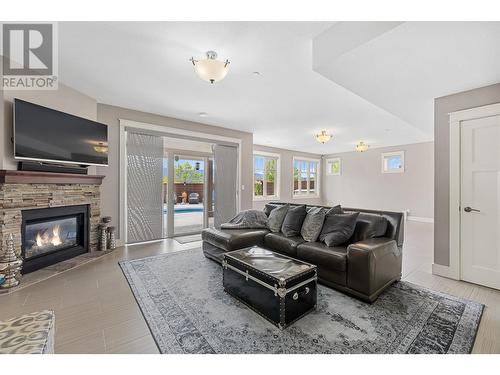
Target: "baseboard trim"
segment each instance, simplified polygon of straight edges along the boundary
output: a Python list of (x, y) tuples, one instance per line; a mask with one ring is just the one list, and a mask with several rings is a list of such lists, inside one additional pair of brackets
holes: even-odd
[(407, 216), (407, 220), (412, 221), (421, 222), (430, 223), (434, 223), (434, 218), (423, 217), (411, 216)]
[(450, 278), (455, 280), (459, 280), (458, 274), (457, 276), (456, 273), (451, 267), (433, 263), (432, 266), (432, 274), (444, 277)]

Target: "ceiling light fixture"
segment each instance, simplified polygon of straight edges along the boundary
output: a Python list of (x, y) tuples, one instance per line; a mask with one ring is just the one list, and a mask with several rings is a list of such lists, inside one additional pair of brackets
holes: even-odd
[(207, 51), (206, 54), (206, 59), (200, 60), (195, 60), (193, 57), (189, 60), (192, 62), (195, 71), (199, 78), (212, 84), (220, 81), (225, 78), (228, 72), (229, 68), (228, 66), (230, 62), (226, 59), (225, 61), (217, 60), (217, 53), (213, 51)]
[(322, 144), (324, 144), (331, 140), (332, 136), (333, 135), (328, 134), (326, 130), (321, 130), (321, 132), (315, 136), (317, 141)]
[(365, 143), (362, 141), (360, 141), (356, 146), (356, 151), (359, 152), (364, 152), (368, 150), (369, 146)]
[(200, 112), (197, 114), (201, 117), (207, 117), (208, 115), (208, 113), (204, 112)]

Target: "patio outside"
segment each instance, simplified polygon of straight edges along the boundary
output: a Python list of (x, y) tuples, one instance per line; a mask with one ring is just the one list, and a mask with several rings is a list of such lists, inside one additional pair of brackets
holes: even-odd
[[(204, 205), (209, 204), (209, 226), (213, 226), (213, 215), (210, 215), (211, 198), (204, 196), (205, 190), (204, 184), (205, 178), (205, 164), (203, 160), (178, 157), (174, 162), (174, 198), (175, 202), (174, 207), (174, 236), (196, 232), (200, 232), (203, 228)], [(166, 228), (168, 217), (167, 193), (168, 175), (165, 170), (163, 182), (165, 195), (164, 206), (164, 222)]]

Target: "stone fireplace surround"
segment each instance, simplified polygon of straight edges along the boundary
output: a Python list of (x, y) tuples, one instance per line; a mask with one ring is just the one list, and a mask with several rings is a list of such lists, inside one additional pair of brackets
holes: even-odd
[(88, 246), (91, 253), (97, 251), (98, 245), (98, 226), (100, 219), (100, 186), (104, 176), (79, 175), (58, 173), (0, 170), (0, 237), (2, 241), (0, 249), (5, 245), (5, 241), (12, 232), (14, 239), (16, 252), (21, 254), (21, 237), (22, 211), (40, 208), (59, 207), (78, 205), (89, 205), (89, 239)]

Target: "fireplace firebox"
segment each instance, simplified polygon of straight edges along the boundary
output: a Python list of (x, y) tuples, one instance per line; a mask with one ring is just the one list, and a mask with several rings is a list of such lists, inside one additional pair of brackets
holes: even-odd
[(25, 274), (36, 270), (74, 257), (89, 251), (88, 242), (89, 244), (89, 209), (88, 205), (78, 205), (60, 207), (35, 209), (22, 211), (22, 223), (21, 230), (22, 242), (21, 251), (24, 262), (22, 273)]

